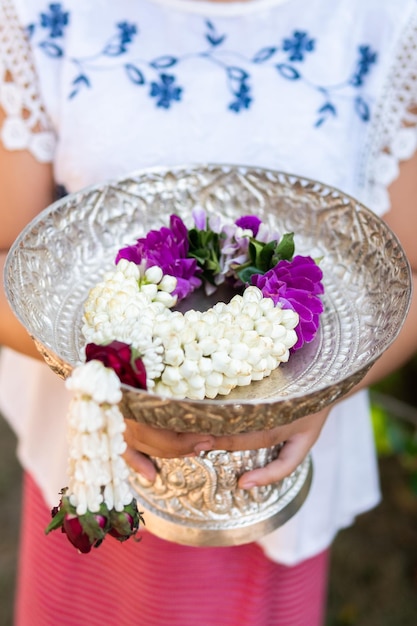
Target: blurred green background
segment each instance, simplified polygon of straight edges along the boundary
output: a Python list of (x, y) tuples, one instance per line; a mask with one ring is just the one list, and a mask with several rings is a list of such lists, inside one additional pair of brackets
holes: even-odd
[[(405, 367), (372, 389), (373, 419), (380, 465), (383, 501), (377, 508), (360, 517), (354, 526), (339, 533), (333, 546), (330, 578), (327, 626), (417, 626), (417, 356)], [(20, 518), (20, 494), (21, 470), (15, 456), (16, 440), (5, 421), (0, 416), (0, 492), (1, 514), (0, 553), (0, 626), (13, 626), (13, 601), (18, 552), (18, 541)]]

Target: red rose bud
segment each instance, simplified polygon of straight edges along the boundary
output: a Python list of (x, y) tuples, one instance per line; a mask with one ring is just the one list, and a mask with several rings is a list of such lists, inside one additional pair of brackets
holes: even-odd
[[(89, 553), (92, 547), (99, 547), (109, 529), (108, 512), (106, 505), (102, 504), (99, 512), (95, 513), (88, 512), (83, 515), (77, 515), (75, 507), (70, 502), (68, 497), (63, 495), (58, 507), (54, 507), (51, 512), (52, 516), (52, 520), (45, 530), (46, 534), (59, 528), (66, 534), (69, 541), (82, 553)], [(60, 493), (65, 494), (65, 489)]]
[(66, 514), (64, 518), (62, 529), (71, 543), (82, 553), (88, 553), (93, 546), (98, 548), (105, 536), (105, 528), (108, 520), (103, 516), (89, 513), (79, 517), (72, 514)]
[(101, 361), (105, 366), (114, 370), (121, 382), (135, 388), (146, 389), (146, 370), (141, 358), (135, 358), (131, 348), (128, 344), (118, 341), (114, 341), (105, 345), (100, 345), (92, 343), (87, 344), (85, 349), (86, 361), (97, 360)]
[(69, 541), (82, 553), (86, 553), (90, 552), (92, 545), (88, 536), (84, 531), (79, 520), (77, 516), (66, 515), (63, 522), (62, 531), (66, 534)]
[(144, 524), (143, 518), (137, 508), (137, 504), (134, 498), (131, 503), (125, 507), (123, 511), (119, 512), (114, 510), (110, 511), (109, 516), (110, 529), (108, 534), (120, 541), (125, 541), (136, 534), (139, 528), (140, 523)]

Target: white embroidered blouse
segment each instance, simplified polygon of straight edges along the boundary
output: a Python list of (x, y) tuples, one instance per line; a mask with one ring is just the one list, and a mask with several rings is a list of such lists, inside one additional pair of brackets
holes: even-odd
[[(399, 161), (410, 157), (417, 147), (417, 1), (411, 0), (253, 0), (229, 3), (194, 0), (83, 0), (65, 0), (53, 4), (45, 0), (0, 0), (0, 106), (6, 114), (0, 137), (7, 150), (27, 149), (41, 162), (53, 161), (57, 184), (70, 191), (144, 167), (202, 162), (222, 162), (270, 167), (321, 180), (355, 196), (380, 214), (389, 209), (387, 186), (397, 177)], [(364, 393), (339, 404), (329, 419), (313, 452), (315, 473), (312, 490), (300, 512), (284, 526), (260, 541), (270, 558), (292, 564), (327, 547), (338, 529), (351, 523), (356, 515), (377, 503), (379, 495), (375, 458)], [(19, 455), (24, 465), (35, 475), (49, 503), (56, 504), (56, 495), (65, 482), (65, 429), (56, 416), (65, 414), (66, 393), (62, 384), (46, 367), (4, 349), (0, 365), (0, 407), (20, 435)], [(23, 368), (27, 368), (26, 396), (21, 388)]]

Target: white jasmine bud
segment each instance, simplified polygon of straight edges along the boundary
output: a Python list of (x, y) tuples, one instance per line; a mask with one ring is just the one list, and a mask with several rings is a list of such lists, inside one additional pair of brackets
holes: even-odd
[(192, 377), (198, 375), (200, 371), (198, 363), (201, 359), (199, 361), (190, 359), (186, 359), (182, 364), (179, 369), (180, 373), (183, 378), (187, 380)]
[(267, 320), (267, 319), (263, 318), (258, 320), (255, 323), (255, 330), (261, 335), (267, 336), (271, 336), (271, 334), (273, 330), (273, 324)]
[(197, 342), (194, 342), (185, 346), (184, 347), (184, 351), (186, 359), (190, 359), (196, 361), (198, 361), (203, 355), (202, 350), (200, 346)]
[(230, 356), (228, 355), (226, 351), (219, 350), (211, 355), (214, 370), (218, 371), (223, 373), (228, 366), (231, 360)]
[(204, 392), (205, 378), (200, 375), (195, 375), (191, 377), (190, 377), (188, 381), (189, 386), (194, 392), (197, 390), (202, 389)]
[(169, 293), (172, 293), (175, 289), (177, 285), (177, 279), (173, 276), (168, 275), (164, 275), (158, 286), (160, 290), (165, 291)]
[(165, 384), (170, 386), (180, 381), (181, 379), (181, 375), (180, 371), (178, 367), (166, 366), (162, 374), (162, 380)]
[(291, 309), (282, 309), (282, 322), (286, 327), (290, 329), (294, 329), (297, 325), (299, 321), (299, 317), (297, 313)]
[(221, 386), (223, 381), (223, 376), (219, 371), (214, 371), (208, 375), (206, 381), (206, 386), (208, 387), (217, 388)]
[(154, 299), (158, 292), (158, 288), (156, 284), (151, 283), (147, 284), (145, 283), (140, 286), (140, 292), (144, 295), (150, 300)]
[(180, 347), (175, 349), (170, 349), (165, 351), (164, 358), (164, 362), (168, 365), (174, 366), (175, 367), (179, 367), (183, 363), (185, 356), (183, 351)]
[(260, 289), (254, 286), (250, 286), (245, 289), (245, 290), (243, 294), (243, 299), (247, 302), (260, 302), (264, 299), (262, 293)]
[(154, 283), (155, 285), (161, 282), (163, 278), (163, 273), (162, 269), (158, 266), (153, 266), (145, 270), (145, 279), (150, 283)]
[(249, 347), (244, 343), (241, 342), (237, 343), (233, 343), (230, 348), (230, 352), (229, 353), (231, 358), (234, 359), (244, 360), (247, 358), (249, 351)]
[(174, 307), (177, 301), (177, 297), (173, 296), (169, 293), (165, 291), (157, 291), (156, 296), (155, 294), (154, 300), (162, 304), (168, 308)]
[(198, 364), (198, 368), (202, 375), (206, 376), (213, 371), (213, 363), (211, 359), (203, 356), (199, 359)]

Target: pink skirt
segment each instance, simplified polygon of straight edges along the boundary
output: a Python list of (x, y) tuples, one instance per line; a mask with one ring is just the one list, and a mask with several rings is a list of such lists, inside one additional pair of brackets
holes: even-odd
[(16, 599), (16, 626), (143, 626), (322, 626), (324, 619), (328, 562), (328, 550), (293, 567), (277, 564), (266, 557), (258, 544), (250, 544), (225, 548), (198, 548), (184, 546), (162, 540), (145, 531), (141, 531), (142, 541), (121, 543), (109, 537), (100, 547), (87, 554), (79, 554), (59, 530), (45, 536), (44, 530), (50, 520), (50, 513), (34, 481), (26, 474), (24, 484), (24, 498), (19, 575)]

